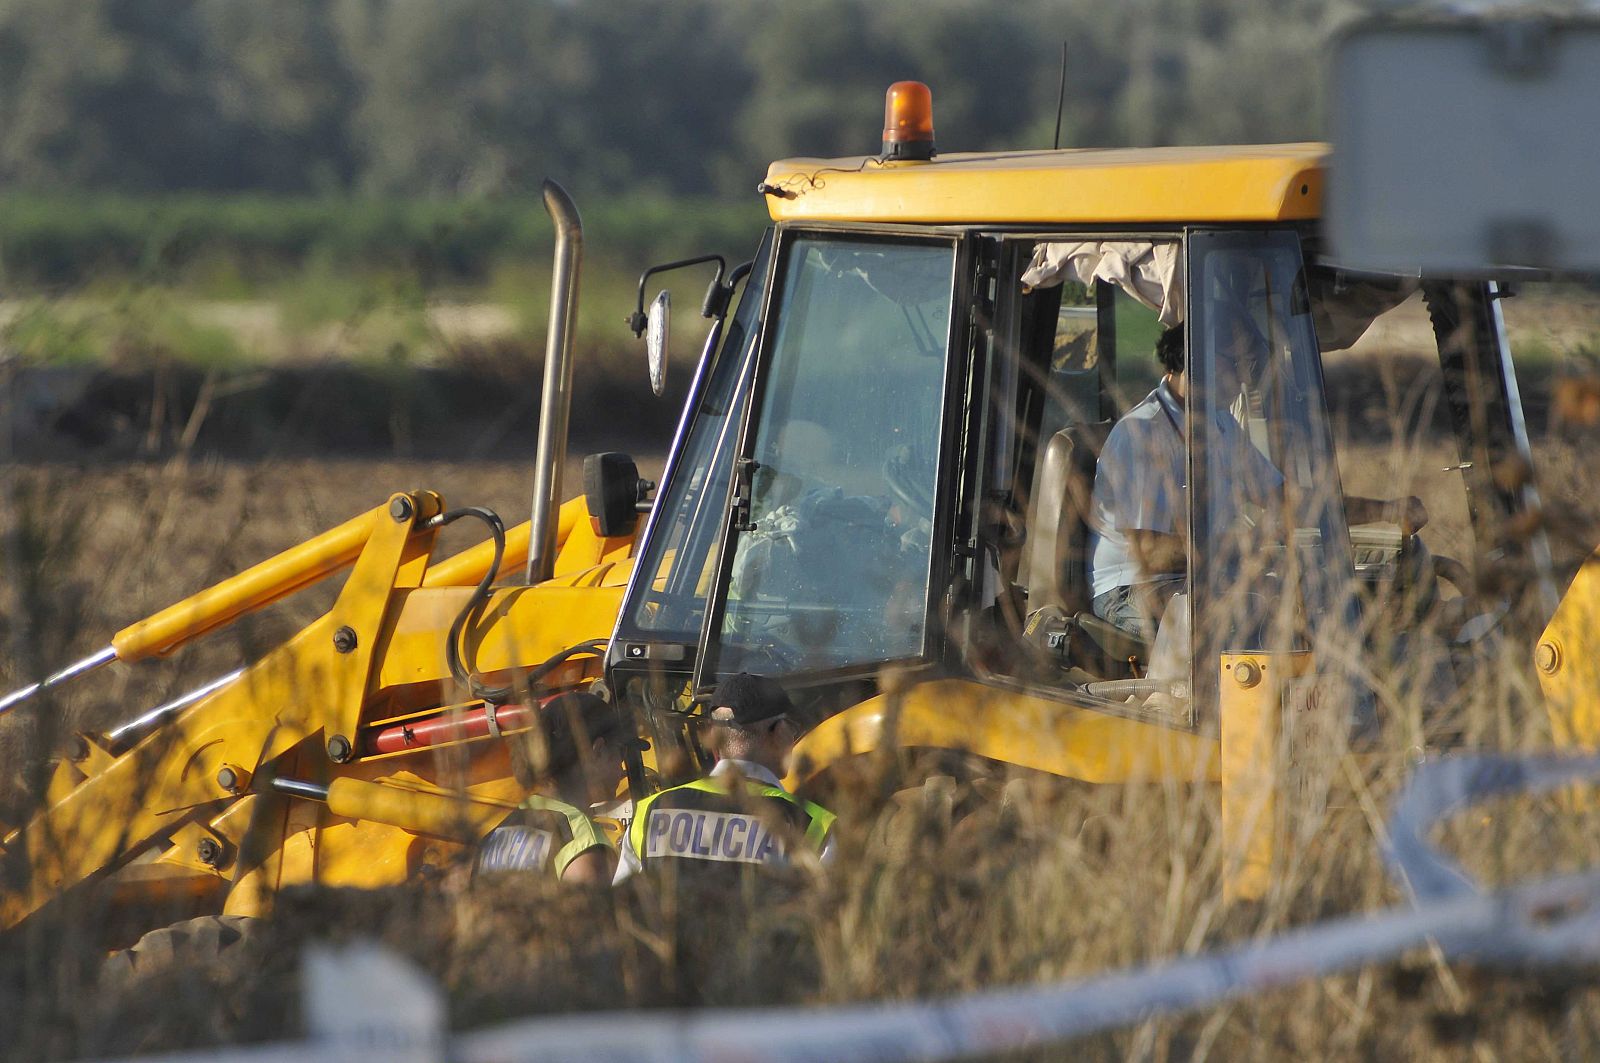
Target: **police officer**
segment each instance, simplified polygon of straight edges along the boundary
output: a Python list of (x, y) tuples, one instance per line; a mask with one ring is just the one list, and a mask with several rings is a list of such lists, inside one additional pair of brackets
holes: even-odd
[(791, 700), (779, 684), (770, 678), (740, 672), (720, 682), (711, 700), (712, 745), (719, 758), (709, 776), (656, 793), (640, 802), (622, 845), (616, 883), (643, 869), (716, 875), (744, 867), (776, 868), (786, 866), (797, 847), (808, 847), (824, 861), (831, 859), (833, 814), (788, 792), (781, 783), (799, 733)]
[(523, 786), (535, 791), (480, 844), (476, 872), (527, 871), (552, 874), (563, 882), (606, 883), (616, 868), (616, 848), (586, 810), (614, 798), (623, 773), (623, 754), (627, 746), (637, 743), (611, 705), (594, 694), (571, 692), (550, 700), (540, 712), (543, 748), (528, 740), (512, 744), (513, 774)]

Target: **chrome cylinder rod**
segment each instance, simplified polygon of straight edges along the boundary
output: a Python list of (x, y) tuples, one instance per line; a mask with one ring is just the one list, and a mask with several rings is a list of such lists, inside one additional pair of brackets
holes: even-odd
[(150, 710), (138, 717), (119, 726), (107, 733), (106, 738), (115, 750), (135, 742), (151, 729), (159, 725), (171, 716), (231, 683), (242, 675), (243, 668), (231, 672)]
[(305, 799), (326, 802), (329, 796), (329, 791), (327, 787), (311, 782), (283, 777), (276, 777), (271, 780), (271, 788), (277, 792)]
[(14, 691), (0, 699), (0, 715), (44, 690), (96, 669), (117, 659), (115, 647), (109, 646), (39, 681)]
[(526, 580), (530, 585), (552, 577), (556, 551), (557, 517), (566, 452), (573, 372), (573, 343), (576, 323), (583, 242), (582, 222), (575, 204), (567, 192), (555, 181), (545, 180), (543, 187), (544, 204), (556, 227), (550, 314), (536, 456)]

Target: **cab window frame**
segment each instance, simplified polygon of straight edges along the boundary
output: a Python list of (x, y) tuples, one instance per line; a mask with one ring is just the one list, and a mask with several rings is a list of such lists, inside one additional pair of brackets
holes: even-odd
[[(945, 637), (939, 602), (954, 575), (959, 560), (953, 547), (953, 496), (962, 463), (956, 449), (965, 430), (964, 408), (971, 346), (965, 341), (972, 322), (974, 290), (972, 231), (967, 227), (836, 224), (806, 222), (777, 224), (774, 240), (774, 254), (759, 340), (737, 434), (734, 462), (752, 459), (767, 386), (771, 378), (783, 293), (786, 289), (796, 244), (806, 239), (948, 246), (952, 249), (951, 304), (945, 342), (931, 538), (931, 561), (922, 601), (923, 637), (916, 653), (890, 660), (876, 659), (829, 667), (770, 673), (792, 688), (876, 678), (885, 667), (918, 668), (938, 663)], [(722, 673), (722, 632), (739, 531), (733, 526), (733, 499), (739, 488), (739, 476), (731, 476), (716, 548), (717, 560), (697, 645), (690, 687), (697, 698), (708, 693)]]
[[(1311, 320), (1307, 277), (1313, 265), (1304, 225), (1280, 224), (1191, 225), (1186, 229), (1185, 252), (1186, 313), (1184, 323), (1190, 409), (1211, 410), (1213, 401), (1208, 359), (1202, 356), (1201, 330), (1210, 330), (1215, 309), (1202, 289), (1211, 268), (1200, 260), (1213, 253), (1236, 253), (1258, 248), (1270, 251), (1271, 241), (1294, 243), (1299, 266), (1290, 289), (1280, 292), (1291, 308), (1302, 303), (1307, 310), (1299, 345), (1295, 343), (1293, 319), (1283, 322), (1291, 331), (1285, 342), (1303, 348), (1315, 377), (1311, 383), (1321, 402), (1323, 438), (1308, 441), (1322, 450), (1325, 488), (1333, 491), (1316, 510), (1320, 544), (1332, 563), (1316, 573), (1299, 564), (1287, 566), (1296, 579), (1283, 589), (1301, 598), (1301, 612), (1308, 612), (1320, 591), (1328, 591), (1328, 600), (1319, 603), (1326, 613), (1325, 623), (1358, 632), (1361, 623), (1360, 604), (1354, 594), (1353, 556), (1329, 403), (1321, 341)], [(1191, 639), (1193, 696), (1197, 710), (1206, 705), (1214, 711), (1196, 713), (1198, 724), (1215, 730), (1221, 695), (1221, 678), (1216, 666), (1221, 654), (1241, 651), (1213, 633), (1209, 616), (1216, 588), (1209, 549), (1214, 543), (1211, 472), (1204, 444), (1196, 446), (1195, 417), (1185, 417), (1189, 526), (1189, 590), (1195, 629)], [(1287, 497), (1296, 502), (1297, 516), (1316, 502), (1290, 485)], [(1347, 673), (1318, 663), (1318, 675), (1352, 679)], [(1200, 564), (1196, 562), (1196, 543), (1205, 547)], [(1287, 646), (1269, 646), (1253, 652), (1293, 649)], [(1283, 436), (1274, 433), (1272, 446), (1277, 447)], [(1213, 651), (1213, 656), (1202, 660), (1201, 650)], [(1207, 500), (1203, 506), (1193, 503), (1196, 496)], [(1282, 389), (1282, 377), (1274, 377), (1275, 384)], [(1287, 480), (1293, 477), (1289, 470), (1281, 470)], [(1318, 584), (1340, 576), (1325, 587)]]

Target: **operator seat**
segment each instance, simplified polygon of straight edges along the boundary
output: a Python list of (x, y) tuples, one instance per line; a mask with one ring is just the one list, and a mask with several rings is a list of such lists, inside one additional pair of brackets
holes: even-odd
[(1125, 678), (1142, 671), (1149, 658), (1149, 647), (1143, 640), (1092, 614), (1087, 574), (1089, 529), (1087, 521), (1098, 460), (1114, 421), (1079, 423), (1056, 432), (1041, 449), (1037, 460), (1024, 554), (1019, 571), (1027, 591), (1029, 618), (1052, 615), (1066, 620), (1066, 662), (1106, 678)]

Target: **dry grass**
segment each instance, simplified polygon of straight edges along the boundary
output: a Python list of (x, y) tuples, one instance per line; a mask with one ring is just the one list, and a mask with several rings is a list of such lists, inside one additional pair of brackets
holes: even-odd
[[(106, 917), (92, 897), (75, 898), (28, 924), (0, 950), (0, 1013), (29, 1019), (0, 1024), (0, 1056), (43, 1058), (293, 1035), (298, 1020), (293, 989), (298, 945), (310, 937), (377, 935), (440, 976), (451, 996), (453, 1022), (464, 1027), (524, 1013), (605, 1007), (892, 999), (1082, 975), (1206, 949), (1319, 919), (1403, 902), (1377, 863), (1378, 826), (1414, 744), (1439, 731), (1502, 750), (1545, 747), (1549, 732), (1526, 669), (1528, 632), (1485, 649), (1484, 677), (1445, 704), (1427, 702), (1424, 653), (1393, 681), (1377, 753), (1323, 762), (1327, 801), (1299, 809), (1283, 876), (1264, 903), (1228, 906), (1220, 901), (1221, 845), (1214, 790), (1171, 783), (1102, 790), (989, 771), (932, 783), (884, 803), (879, 779), (841, 796), (844, 851), (829, 874), (736, 899), (665, 895), (646, 882), (615, 894), (562, 891), (540, 881), (465, 885), (451, 878), (396, 891), (291, 897), (249, 943), (248, 971), (183, 970), (128, 995), (98, 993), (89, 929)], [(520, 515), (528, 489), (527, 464), (423, 465), (383, 461), (245, 463), (196, 461), (185, 463), (7, 468), (4, 688), (101, 645), (120, 625), (376, 503), (393, 488), (433, 486), (452, 500)], [(1422, 952), (1399, 962), (1259, 996), (1199, 1015), (1156, 1021), (1072, 1046), (1073, 1057), (1117, 1059), (1560, 1059), (1600, 1054), (1600, 998), (1577, 976), (1506, 978), (1446, 967)], [(76, 685), (45, 720), (28, 711), (0, 720), (1, 820), (22, 808), (28, 769), (69, 725), (96, 726), (123, 719), (268, 647), (326, 606), (326, 592), (313, 592), (167, 663), (117, 670)], [(1425, 388), (1399, 375), (1341, 407), (1350, 443), (1340, 458), (1347, 492), (1422, 494), (1433, 515), (1429, 547), (1467, 560), (1467, 517), (1450, 444), (1431, 427)], [(1515, 800), (1451, 825), (1444, 843), (1491, 882), (1600, 862), (1600, 831), (1551, 803)], [(1582, 534), (1600, 527), (1587, 434), (1567, 429), (1538, 441), (1542, 490), (1570, 534), (1557, 547), (1568, 565), (1591, 547)], [(1422, 431), (1373, 435), (1372, 426), (1422, 420)], [(1062, 1058), (1057, 1048), (1021, 1058)]]
[[(120, 994), (97, 993), (76, 912), (65, 911), (28, 928), (4, 964), (32, 976), (0, 983), (33, 1020), (8, 1030), (16, 1059), (290, 1037), (297, 1027), (296, 970), (299, 947), (309, 939), (376, 937), (438, 977), (450, 993), (453, 1022), (468, 1027), (520, 1015), (578, 1009), (888, 1000), (1094, 974), (1112, 967), (1146, 963), (1349, 912), (1402, 903), (1376, 866), (1373, 828), (1361, 806), (1385, 802), (1393, 776), (1381, 769), (1311, 825), (1281, 886), (1261, 905), (1220, 904), (1220, 843), (1206, 792), (1177, 786), (1090, 792), (1026, 779), (925, 787), (876, 812), (846, 806), (846, 843), (834, 872), (818, 881), (773, 885), (750, 896), (663, 895), (646, 882), (616, 893), (563, 890), (542, 880), (289, 896), (233, 967), (186, 966)], [(1422, 950), (1397, 962), (1288, 988), (1192, 1016), (1160, 1020), (1074, 1044), (1073, 1059), (1322, 1059), (1589, 1058), (1600, 1048), (1599, 997), (1579, 976), (1511, 978), (1447, 966)], [(1555, 818), (1543, 805), (1504, 810), (1509, 829), (1484, 819), (1450, 832), (1467, 855), (1494, 853), (1516, 879), (1549, 863), (1550, 836), (1517, 827)], [(1594, 832), (1561, 831), (1562, 863), (1599, 859)], [(1062, 1059), (1059, 1047), (1014, 1058)]]

